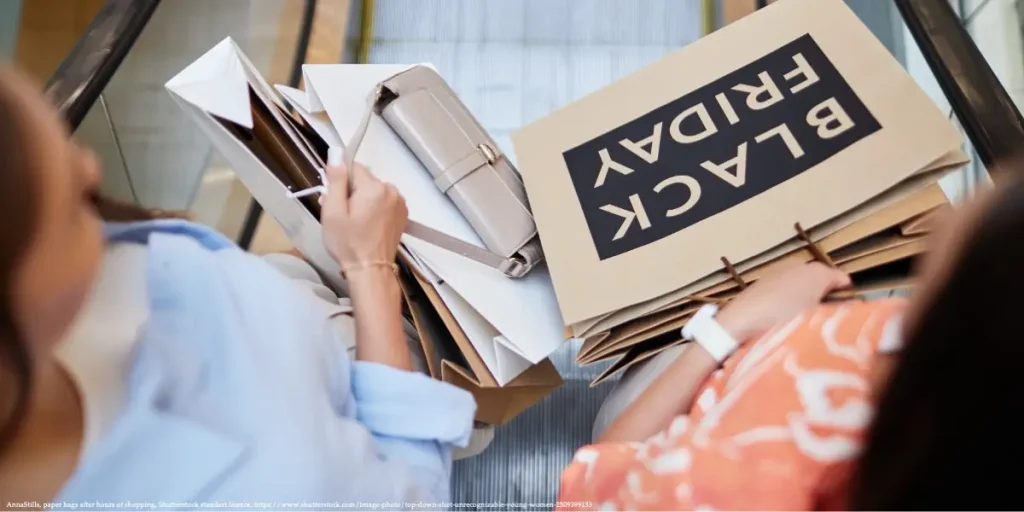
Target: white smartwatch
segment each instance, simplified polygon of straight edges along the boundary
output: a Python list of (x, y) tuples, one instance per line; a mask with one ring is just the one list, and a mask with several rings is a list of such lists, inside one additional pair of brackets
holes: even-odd
[(740, 346), (733, 337), (715, 320), (715, 316), (718, 312), (718, 307), (712, 303), (700, 308), (683, 328), (681, 332), (684, 339), (694, 341), (702, 346), (717, 362), (721, 363)]

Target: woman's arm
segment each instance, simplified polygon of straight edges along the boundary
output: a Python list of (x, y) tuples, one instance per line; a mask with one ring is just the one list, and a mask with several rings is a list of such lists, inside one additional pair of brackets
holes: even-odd
[[(393, 186), (380, 182), (361, 166), (355, 165), (350, 171), (340, 167), (328, 167), (329, 190), (322, 200), (321, 219), (326, 247), (345, 275), (352, 304), (356, 335), (356, 362), (352, 364), (351, 395), (355, 404), (356, 423), (346, 418), (350, 433), (339, 435), (339, 442), (364, 455), (358, 465), (359, 494), (379, 501), (400, 498), (410, 500), (447, 501), (451, 465), (451, 445), (465, 446), (472, 432), (475, 401), (468, 392), (414, 371), (401, 315), (402, 298), (394, 263), (408, 213), (404, 201)], [(372, 437), (361, 439), (354, 432), (362, 429)]]
[[(332, 483), (328, 485), (341, 501), (388, 502), (426, 502), (433, 503), (449, 501), (452, 453), (452, 445), (465, 445), (471, 435), (475, 404), (472, 394), (418, 372), (400, 370), (383, 364), (358, 361), (351, 365), (350, 389), (344, 389), (345, 395), (336, 395), (338, 401), (345, 401), (346, 414), (330, 414), (334, 418), (325, 418), (322, 425), (328, 438), (322, 447), (325, 454), (332, 454), (332, 471), (324, 474)], [(337, 340), (326, 331), (326, 343), (337, 345)], [(395, 509), (409, 508), (409, 505), (392, 505)]]
[[(358, 360), (383, 364), (400, 370), (413, 371), (413, 366), (401, 320), (401, 292), (396, 275), (390, 268), (374, 266), (348, 272), (348, 281), (356, 327), (356, 356)], [(358, 340), (373, 340), (364, 343)]]
[(682, 353), (665, 371), (661, 373), (641, 395), (612, 422), (596, 442), (601, 443), (616, 443), (645, 440), (664, 429), (676, 416), (687, 413), (699, 388), (714, 370), (718, 368), (718, 364), (704, 348), (695, 344)]
[[(356, 359), (364, 361), (375, 362), (411, 372), (416, 366), (409, 351), (403, 323), (400, 318), (401, 308), (400, 290), (393, 272), (384, 267), (374, 267), (350, 272), (348, 283), (352, 310), (346, 305), (344, 312), (352, 311), (356, 331), (347, 333), (350, 340), (359, 339), (383, 340), (379, 343), (356, 344)], [(300, 253), (294, 250), (287, 253), (274, 253), (261, 256), (264, 260), (329, 304), (337, 306), (339, 299), (335, 293), (324, 284), (315, 270)]]
[[(394, 275), (385, 269), (378, 272), (352, 272), (349, 276), (349, 290), (359, 303), (358, 310), (371, 314), (359, 316), (359, 324), (365, 327), (358, 335), (364, 339), (388, 340), (392, 343), (356, 343), (356, 320), (347, 313), (333, 319), (323, 341), (336, 357), (359, 359), (351, 365), (349, 380), (339, 387), (331, 387), (340, 402), (354, 403), (354, 416), (340, 416), (329, 431), (331, 442), (339, 444), (330, 452), (344, 454), (344, 468), (336, 473), (348, 475), (345, 485), (334, 489), (343, 497), (358, 496), (365, 501), (386, 502), (421, 501), (433, 503), (447, 501), (450, 470), (450, 445), (464, 445), (470, 434), (476, 404), (469, 393), (411, 370), (409, 351), (398, 346), (406, 337), (393, 331), (391, 320), (398, 317), (399, 300), (394, 297)], [(331, 305), (339, 300), (323, 283), (309, 264), (293, 255), (277, 254), (262, 257), (280, 271), (313, 292), (316, 297)], [(338, 307), (351, 312), (351, 304)]]
[(361, 166), (357, 165), (350, 171), (340, 167), (329, 167), (330, 188), (322, 203), (321, 220), (324, 227), (325, 246), (340, 266), (348, 282), (356, 326), (357, 360), (385, 365), (402, 370), (414, 370), (401, 319), (401, 291), (395, 273), (394, 263), (399, 243), (407, 221), (408, 212), (404, 200), (398, 193), (394, 186), (380, 182)]
[(447, 501), (451, 472), (451, 446), (465, 446), (472, 433), (472, 421), (475, 411), (475, 400), (468, 392), (420, 373), (400, 370), (383, 364), (361, 361), (353, 364), (352, 393), (356, 406), (355, 423), (372, 438), (349, 438), (350, 450), (371, 452), (370, 462), (353, 466), (365, 482), (365, 489), (376, 488), (384, 492), (380, 499), (410, 492), (423, 493), (434, 501)]
[[(812, 263), (788, 268), (758, 281), (738, 296), (716, 316), (717, 322), (736, 340), (742, 344), (763, 334), (777, 324), (793, 317), (818, 303), (829, 291), (850, 285), (849, 276), (819, 263)], [(698, 342), (691, 346), (642, 393), (606, 430), (598, 442), (607, 443), (642, 441), (665, 429), (677, 415), (688, 414), (698, 390), (719, 364)]]

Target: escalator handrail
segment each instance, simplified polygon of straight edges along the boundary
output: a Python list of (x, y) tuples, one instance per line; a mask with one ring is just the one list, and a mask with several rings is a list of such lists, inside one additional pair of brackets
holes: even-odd
[(983, 164), (996, 181), (1004, 175), (1019, 174), (1018, 170), (1010, 170), (1011, 164), (1024, 162), (1024, 118), (980, 51), (958, 15), (946, 1), (928, 0), (895, 0), (896, 5), (908, 28)]
[(104, 90), (152, 16), (161, 0), (107, 0), (70, 53), (63, 61), (47, 84), (46, 90), (51, 100), (65, 116), (72, 130), (76, 129)]
[[(898, 9), (983, 163), (991, 171), (997, 171), (1000, 162), (1016, 161), (1024, 151), (1024, 120), (962, 24), (961, 20), (946, 2), (931, 0), (895, 0)], [(108, 0), (45, 87), (52, 100), (65, 115), (72, 129), (77, 127), (100, 95), (134, 44), (161, 0)]]

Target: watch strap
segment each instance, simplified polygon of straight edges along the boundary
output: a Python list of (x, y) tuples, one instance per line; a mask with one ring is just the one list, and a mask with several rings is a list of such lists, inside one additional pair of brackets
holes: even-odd
[(700, 308), (683, 328), (682, 333), (684, 339), (696, 341), (718, 362), (722, 362), (737, 349), (739, 345), (729, 332), (716, 321), (715, 316), (718, 311), (718, 307), (712, 303)]

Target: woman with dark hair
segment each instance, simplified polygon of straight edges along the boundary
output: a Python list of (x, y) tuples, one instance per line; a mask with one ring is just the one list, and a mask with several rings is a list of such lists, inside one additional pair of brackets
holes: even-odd
[(1018, 180), (996, 191), (987, 191), (936, 236), (935, 247), (925, 260), (920, 287), (907, 315), (906, 344), (880, 393), (875, 415), (854, 475), (849, 507), (866, 510), (943, 509), (984, 510), (1024, 508), (1024, 495), (1018, 487), (1022, 480), (1020, 461), (1024, 460), (1021, 424), (1021, 395), (1024, 390), (1024, 341), (1018, 331), (1024, 293), (1024, 181)]
[(720, 311), (707, 310), (682, 331), (693, 342), (653, 360), (622, 384), (638, 384), (640, 391), (601, 413), (611, 420), (596, 427), (596, 444), (582, 448), (562, 476), (560, 500), (568, 509), (579, 503), (610, 510), (656, 510), (941, 509), (980, 510), (1024, 507), (1017, 484), (1024, 449), (1014, 411), (1024, 386), (1024, 340), (1019, 339), (1020, 298), (1024, 296), (1024, 182), (1018, 181), (997, 191), (985, 191), (953, 215), (936, 222), (930, 250), (917, 268), (919, 285), (909, 302), (888, 300), (819, 304), (827, 293), (850, 284), (848, 276), (820, 264), (796, 266), (760, 280)]
[(352, 301), (321, 296), (317, 275), (296, 258), (276, 265), (244, 252), (213, 231), (180, 220), (154, 219), (149, 213), (95, 199), (100, 175), (96, 160), (69, 138), (56, 113), (28, 81), (13, 72), (0, 71), (0, 370), (0, 501), (6, 508), (39, 507), (42, 502), (94, 503), (99, 509), (125, 502), (161, 503), (172, 508), (197, 508), (199, 501), (285, 507), (287, 502), (306, 502), (309, 508), (331, 507), (330, 503), (407, 505), (448, 500), (452, 447), (467, 443), (476, 404), (468, 393), (415, 372), (402, 323), (400, 294), (393, 263), (408, 211), (401, 196), (357, 165), (352, 171), (351, 190), (346, 169), (332, 168), (332, 191), (321, 207), (326, 247), (346, 273)]

